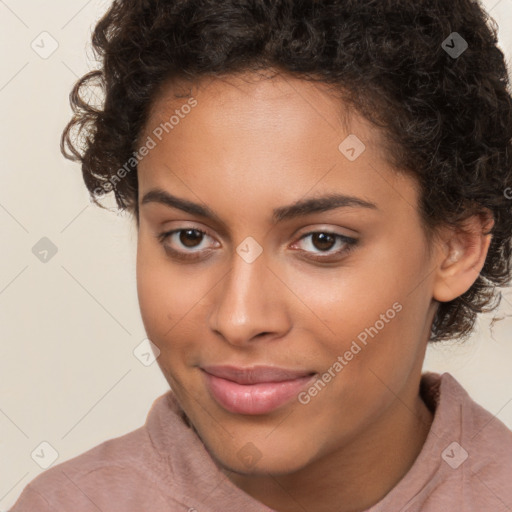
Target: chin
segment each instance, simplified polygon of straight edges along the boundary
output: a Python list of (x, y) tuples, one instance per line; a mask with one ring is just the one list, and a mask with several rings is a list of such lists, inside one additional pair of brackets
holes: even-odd
[(244, 440), (238, 440), (228, 445), (223, 442), (212, 448), (208, 440), (203, 440), (209, 453), (219, 466), (227, 470), (241, 475), (252, 476), (285, 475), (299, 471), (312, 462), (314, 454), (308, 454), (305, 448), (300, 449), (292, 445), (285, 445), (282, 441), (277, 443), (251, 441), (249, 437)]

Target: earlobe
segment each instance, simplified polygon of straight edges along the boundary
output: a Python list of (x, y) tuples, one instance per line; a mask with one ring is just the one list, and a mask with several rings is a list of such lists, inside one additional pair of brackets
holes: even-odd
[(439, 263), (436, 270), (436, 277), (434, 281), (433, 298), (440, 302), (448, 302), (464, 294), (475, 282), (484, 265), (492, 237), (490, 231), (494, 223), (489, 211), (489, 215), (475, 215), (468, 219), (460, 229), (451, 228), (445, 231), (438, 258)]

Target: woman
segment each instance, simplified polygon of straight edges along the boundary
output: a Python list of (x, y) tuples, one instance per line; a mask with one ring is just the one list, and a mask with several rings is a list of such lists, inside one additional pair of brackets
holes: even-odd
[[(512, 432), (473, 400), (450, 374), (421, 373), (426, 345), (448, 339), (463, 339), (471, 333), (477, 314), (497, 306), (497, 287), (509, 283), (512, 224), (512, 106), (506, 65), (484, 11), (473, 1), (255, 0), (243, 2), (116, 0), (96, 28), (92, 40), (103, 66), (77, 82), (71, 97), (75, 115), (63, 134), (63, 152), (81, 163), (85, 183), (95, 202), (112, 191), (120, 208), (131, 212), (138, 228), (137, 281), (142, 319), (157, 361), (172, 390), (156, 400), (143, 427), (47, 470), (26, 487), (12, 511), (264, 511), (375, 511), (505, 510), (512, 507)], [(105, 103), (99, 110), (82, 99), (80, 92), (96, 83), (104, 89)]]

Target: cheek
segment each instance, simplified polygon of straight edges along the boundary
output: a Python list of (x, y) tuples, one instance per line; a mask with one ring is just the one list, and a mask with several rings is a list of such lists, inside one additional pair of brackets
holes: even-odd
[(183, 295), (187, 293), (187, 289), (180, 280), (179, 276), (172, 268), (166, 260), (164, 251), (153, 242), (149, 241), (144, 234), (140, 234), (137, 249), (137, 292), (142, 319), (148, 336), (159, 348), (166, 335), (185, 313)]
[(334, 337), (342, 341), (348, 337), (356, 335), (365, 328), (372, 325), (402, 297), (391, 269), (386, 270), (378, 265), (373, 264), (366, 267), (357, 262), (357, 264), (328, 269), (313, 270), (288, 269), (285, 282), (290, 283), (290, 287), (297, 298), (297, 310), (296, 321), (307, 324), (318, 333), (322, 330), (327, 337)]
[(215, 283), (207, 279), (211, 273), (194, 270), (192, 265), (179, 265), (170, 261), (162, 247), (140, 234), (137, 251), (137, 291), (141, 316), (149, 339), (164, 353), (178, 350), (181, 345), (185, 345), (197, 337), (191, 334), (191, 327), (204, 325), (205, 319), (198, 317), (204, 312), (201, 303), (208, 300), (208, 295)]
[[(422, 342), (425, 318), (429, 303), (428, 283), (418, 286), (428, 271), (420, 233), (411, 233), (402, 235), (410, 241), (409, 249), (403, 240), (388, 237), (388, 243), (375, 244), (372, 251), (363, 251), (338, 268), (309, 271), (288, 268), (285, 282), (290, 283), (294, 293), (307, 307), (300, 307), (301, 315), (294, 315), (302, 330), (310, 330), (316, 342), (333, 361), (352, 347), (356, 355), (347, 354), (356, 364), (347, 365), (355, 372), (357, 367), (373, 365), (377, 368), (392, 368), (397, 361), (403, 362), (404, 367), (412, 363)], [(361, 347), (360, 352), (353, 341)]]

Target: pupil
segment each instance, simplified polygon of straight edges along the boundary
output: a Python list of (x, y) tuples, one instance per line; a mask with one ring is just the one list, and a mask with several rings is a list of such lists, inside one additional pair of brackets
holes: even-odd
[[(194, 229), (190, 229), (186, 230), (183, 230), (180, 234), (180, 241), (184, 246), (191, 247), (195, 247), (194, 242), (201, 238), (202, 234), (198, 231)], [(196, 236), (192, 236), (195, 232)]]
[(333, 235), (324, 233), (313, 234), (313, 242), (317, 248), (323, 250), (327, 250), (331, 249), (333, 244), (335, 241), (335, 239)]

